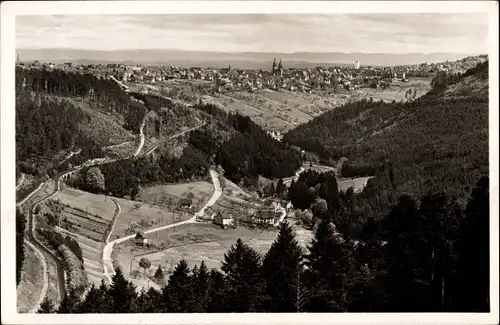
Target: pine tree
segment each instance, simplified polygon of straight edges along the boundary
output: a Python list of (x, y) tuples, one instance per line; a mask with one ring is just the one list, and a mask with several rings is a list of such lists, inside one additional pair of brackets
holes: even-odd
[(472, 192), (465, 211), (465, 219), (460, 226), (459, 235), (459, 239), (457, 245), (458, 258), (457, 273), (457, 291), (454, 295), (454, 310), (462, 312), (489, 312), (490, 308), (489, 285), (490, 285), (489, 262), (490, 251), (489, 246), (490, 239), (489, 232), (489, 220), (490, 216), (489, 211), (490, 204), (489, 199), (489, 178), (486, 176), (480, 179)]
[(305, 256), (305, 264), (307, 268), (305, 275), (305, 281), (310, 295), (308, 300), (303, 307), (310, 312), (332, 312), (345, 311), (347, 302), (347, 287), (349, 284), (349, 277), (352, 276), (352, 255), (351, 248), (335, 230), (333, 224), (326, 222), (321, 222), (318, 227), (311, 245), (308, 248), (310, 253)]
[(424, 270), (427, 266), (425, 249), (426, 245), (423, 230), (423, 220), (420, 216), (415, 200), (406, 194), (399, 198), (397, 205), (393, 207), (388, 216), (383, 221), (384, 239), (387, 243), (385, 250), (385, 265), (386, 271), (382, 279), (383, 286), (386, 290), (386, 302), (384, 307), (386, 311), (397, 312), (423, 312), (427, 310), (429, 301), (429, 283)]
[(131, 310), (131, 306), (133, 302), (137, 296), (134, 286), (124, 278), (121, 268), (117, 268), (115, 273), (112, 279), (112, 283), (109, 288), (108, 292), (111, 306), (110, 307), (110, 313), (129, 313)]
[(40, 305), (39, 309), (38, 309), (37, 313), (44, 314), (49, 313), (53, 313), (55, 312), (55, 308), (51, 300), (46, 296)]
[(453, 273), (454, 255), (453, 247), (456, 241), (458, 226), (461, 220), (461, 211), (457, 204), (443, 193), (437, 193), (422, 198), (420, 208), (420, 213), (422, 220), (422, 235), (424, 238), (424, 243), (422, 247), (425, 260), (424, 259), (423, 277), (429, 283), (430, 287), (427, 311), (438, 312), (449, 311), (449, 294), (450, 282)]
[(266, 306), (264, 307), (266, 312), (295, 312), (297, 309), (297, 300), (296, 298), (298, 289), (297, 282), (301, 266), (302, 251), (296, 239), (291, 226), (287, 223), (282, 223), (279, 234), (269, 250), (264, 257), (262, 265), (262, 271), (266, 287)]
[(260, 273), (260, 255), (254, 249), (243, 243), (242, 239), (238, 239), (235, 245), (232, 246), (225, 255), (221, 268), (225, 275), (227, 286), (226, 296), (227, 306), (231, 312), (255, 312), (259, 310), (260, 306), (261, 297), (263, 289), (263, 282)]
[(70, 292), (65, 294), (65, 295), (62, 300), (57, 311), (58, 314), (76, 313), (79, 301), (79, 299), (74, 290), (70, 290)]
[(194, 312), (205, 312), (207, 307), (208, 297), (208, 291), (209, 287), (210, 275), (207, 268), (205, 263), (202, 261), (199, 268), (195, 274), (194, 269), (193, 270), (193, 290), (195, 299), (194, 300)]
[(107, 288), (102, 280), (101, 285), (98, 289), (92, 282), (92, 284), (85, 297), (83, 301), (79, 305), (79, 311), (82, 313), (99, 313), (108, 312), (109, 305), (106, 303), (108, 302), (107, 295)]
[(164, 278), (164, 273), (162, 268), (160, 264), (155, 272), (154, 277), (159, 281), (163, 280)]
[(218, 270), (212, 269), (209, 275), (208, 298), (206, 311), (210, 313), (214, 313), (229, 312), (229, 311), (225, 302), (225, 292), (227, 287), (225, 279), (222, 273)]
[(192, 280), (188, 264), (185, 260), (181, 260), (177, 265), (169, 279), (168, 284), (163, 289), (162, 296), (165, 312), (176, 313), (191, 312), (192, 310), (193, 295), (192, 288)]

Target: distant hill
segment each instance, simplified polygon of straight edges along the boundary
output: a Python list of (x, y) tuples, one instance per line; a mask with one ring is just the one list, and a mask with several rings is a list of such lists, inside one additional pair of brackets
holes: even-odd
[(387, 66), (408, 64), (431, 63), (459, 60), (471, 54), (453, 53), (434, 53), (426, 54), (420, 53), (398, 54), (372, 53), (342, 53), (338, 52), (328, 53), (313, 53), (307, 52), (285, 53), (271, 53), (243, 52), (239, 53), (190, 51), (176, 50), (158, 50), (154, 49), (106, 51), (70, 49), (16, 49), (22, 62), (30, 62), (36, 60), (55, 63), (70, 62), (79, 64), (106, 63), (148, 64), (154, 65), (166, 64), (182, 66), (194, 66), (219, 68), (231, 65), (235, 68), (260, 69), (268, 69), (273, 58), (282, 59), (285, 67), (309, 67), (335, 65), (351, 65), (356, 61), (360, 61), (362, 65), (376, 65)]
[(315, 118), (309, 122), (299, 126), (284, 135), (284, 141), (297, 145), (304, 149), (321, 153), (324, 159), (336, 160), (345, 156), (349, 161), (341, 170), (342, 176), (369, 176), (377, 173), (380, 181), (393, 184), (390, 192), (397, 195), (407, 193), (417, 197), (433, 192), (443, 191), (461, 199), (465, 198), (480, 176), (487, 174), (489, 169), (488, 130), (488, 62), (485, 62), (457, 77), (450, 79), (452, 84), (438, 92), (432, 91), (412, 102), (402, 103), (385, 103), (366, 100), (347, 104)]

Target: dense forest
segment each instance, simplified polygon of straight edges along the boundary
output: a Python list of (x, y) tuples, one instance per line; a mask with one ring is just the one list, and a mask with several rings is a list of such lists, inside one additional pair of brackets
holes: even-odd
[(292, 203), (295, 209), (312, 211), (314, 219), (304, 222), (304, 226), (312, 227), (322, 221), (333, 222), (346, 239), (361, 240), (363, 227), (371, 219), (377, 221), (387, 213), (386, 206), (391, 206), (395, 199), (391, 186), (388, 173), (381, 173), (376, 178), (370, 179), (363, 191), (359, 193), (355, 193), (352, 187), (344, 191), (339, 191), (336, 172), (319, 173), (312, 170), (308, 170), (300, 174), (298, 179), (292, 181), (287, 193), (287, 197)]
[(84, 97), (93, 100), (98, 103), (99, 107), (105, 110), (119, 113), (125, 116), (129, 110), (131, 103), (130, 96), (124, 92), (115, 81), (104, 77), (100, 77), (86, 73), (81, 73), (69, 72), (57, 69), (53, 70), (43, 69), (29, 69), (16, 67), (16, 88), (17, 92), (26, 91), (30, 91), (66, 97)]
[[(352, 177), (384, 174), (376, 180), (388, 188), (392, 188), (393, 197), (408, 193), (420, 197), (429, 193), (442, 192), (458, 198), (463, 205), (467, 195), (480, 176), (488, 173), (488, 97), (476, 97), (446, 98), (430, 93), (413, 101), (402, 103), (388, 103), (366, 100), (350, 103), (317, 117), (285, 134), (284, 141), (299, 146), (303, 149), (319, 153), (323, 160), (335, 161), (344, 157), (348, 159), (339, 171), (340, 176)], [(477, 76), (478, 82), (486, 82), (488, 63), (484, 63), (463, 74), (466, 76)]]
[[(83, 149), (79, 160), (89, 159), (98, 157), (92, 155), (89, 149), (117, 143), (110, 142), (114, 139), (129, 139), (130, 135), (126, 130), (137, 132), (147, 109), (142, 103), (133, 100), (113, 81), (87, 74), (72, 73), (59, 70), (22, 69), (18, 67), (16, 73), (16, 154), (17, 167), (20, 171), (29, 174), (40, 175), (45, 173), (53, 174), (53, 170), (60, 170), (59, 163), (63, 158), (62, 153)], [(125, 125), (112, 125), (89, 112), (93, 110), (122, 115), (125, 120)], [(89, 106), (87, 110), (79, 106)]]
[(16, 210), (16, 285), (20, 283), (21, 277), (22, 267), (25, 257), (25, 250), (24, 245), (26, 222), (27, 224), (26, 216), (17, 209)]
[(249, 118), (236, 113), (227, 113), (213, 105), (198, 103), (195, 108), (207, 113), (214, 119), (213, 124), (222, 124), (234, 131), (225, 141), (220, 141), (218, 132), (214, 131), (214, 125), (210, 125), (206, 129), (196, 131), (191, 133), (189, 142), (195, 147), (204, 152), (210, 157), (214, 157), (214, 162), (223, 167), (226, 177), (236, 183), (247, 180), (261, 175), (267, 178), (274, 179), (293, 175), (301, 165), (302, 159), (299, 151), (275, 140)]
[[(94, 193), (103, 193), (119, 197), (129, 196), (133, 200), (139, 191), (139, 186), (145, 186), (157, 183), (176, 183), (184, 181), (190, 181), (204, 177), (207, 173), (210, 167), (207, 162), (206, 155), (195, 148), (189, 146), (183, 149), (182, 155), (178, 158), (174, 157), (167, 153), (164, 153), (157, 156), (149, 156), (122, 160), (100, 165), (97, 168), (93, 166), (82, 168), (75, 177), (70, 180), (69, 184), (75, 187)], [(96, 178), (101, 179), (104, 186), (96, 186), (94, 182)], [(92, 170), (96, 170), (102, 174), (97, 177), (93, 176)]]
[[(286, 222), (281, 225), (279, 235), (264, 257), (239, 239), (225, 254), (221, 268), (209, 270), (203, 263), (192, 268), (183, 259), (178, 263), (165, 286), (159, 291), (151, 289), (137, 293), (133, 285), (125, 279), (121, 269), (117, 269), (111, 285), (92, 286), (82, 301), (73, 291), (66, 295), (56, 311), (51, 301), (46, 299), (41, 306), (39, 313), (91, 313), (218, 312), (486, 312), (490, 311), (489, 285), (489, 177), (482, 177), (472, 192), (464, 211), (454, 199), (443, 193), (436, 193), (422, 197), (419, 204), (410, 196), (402, 194), (387, 215), (378, 222), (371, 219), (363, 229), (363, 240), (355, 241), (344, 238), (327, 219), (319, 223), (312, 241), (305, 251), (300, 247), (292, 229)], [(315, 209), (315, 218), (322, 218), (322, 209)]]

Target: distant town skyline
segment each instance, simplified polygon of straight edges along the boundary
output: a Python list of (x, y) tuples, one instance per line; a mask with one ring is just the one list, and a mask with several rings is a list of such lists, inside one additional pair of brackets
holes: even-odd
[(384, 53), (402, 54), (409, 53), (488, 53), (488, 14), (390, 14), (332, 14), (324, 15), (302, 14), (240, 14), (114, 15), (84, 15), (18, 16), (16, 20), (16, 48), (23, 49), (64, 48), (88, 50), (169, 49), (176, 50), (232, 52), (273, 52), (282, 53), (305, 52)]

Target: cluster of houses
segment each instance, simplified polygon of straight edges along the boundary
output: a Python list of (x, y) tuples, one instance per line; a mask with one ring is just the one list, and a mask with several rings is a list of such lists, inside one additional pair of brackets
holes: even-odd
[(223, 69), (195, 67), (184, 68), (173, 66), (151, 66), (116, 64), (101, 64), (75, 65), (71, 63), (60, 64), (33, 62), (30, 66), (35, 68), (56, 69), (79, 71), (83, 73), (92, 73), (98, 76), (114, 75), (119, 81), (155, 85), (167, 80), (194, 80), (204, 82), (210, 86), (209, 88), (217, 92), (245, 90), (251, 92), (255, 90), (264, 88), (276, 90), (281, 89), (292, 91), (310, 92), (316, 90), (336, 90), (340, 88), (351, 90), (363, 87), (377, 87), (398, 81), (405, 81), (411, 77), (426, 77), (434, 75), (438, 70), (445, 70), (449, 74), (466, 70), (487, 57), (469, 57), (458, 61), (439, 63), (408, 65), (387, 67), (373, 66), (360, 66), (359, 62), (351, 66), (338, 67), (294, 68), (286, 68), (281, 60), (277, 64), (275, 58), (269, 70), (234, 69), (230, 66)]
[[(273, 202), (257, 210), (250, 213), (244, 218), (238, 220), (238, 223), (249, 224), (256, 226), (274, 226), (278, 225), (283, 211), (279, 203)], [(199, 221), (209, 221), (225, 229), (236, 227), (235, 217), (229, 212), (225, 210), (217, 210), (212, 207), (207, 207), (202, 215), (197, 217)]]

